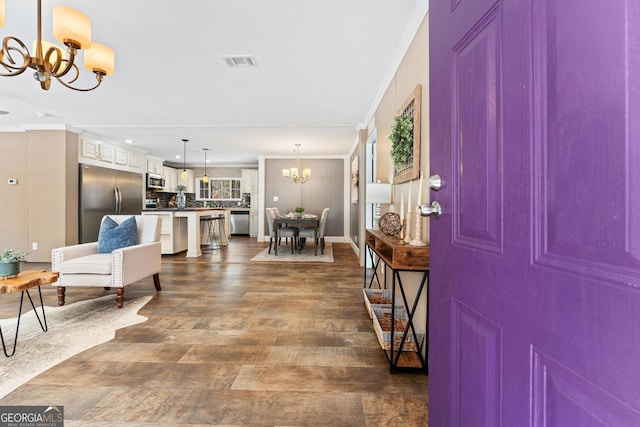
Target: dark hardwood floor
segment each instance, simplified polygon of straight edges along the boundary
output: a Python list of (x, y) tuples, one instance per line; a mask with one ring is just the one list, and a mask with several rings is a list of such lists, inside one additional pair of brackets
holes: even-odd
[[(244, 237), (233, 237), (229, 246), (194, 260), (185, 258), (184, 253), (164, 257), (161, 276), (162, 291), (156, 292), (151, 278), (126, 287), (124, 302), (145, 295), (155, 296), (140, 312), (148, 321), (119, 330), (115, 339), (77, 355), (43, 373), (0, 400), (0, 405), (65, 405), (65, 426), (426, 426), (428, 413), (428, 378), (424, 373), (402, 372), (391, 374), (363, 304), (362, 290), (363, 272), (349, 244), (333, 244), (335, 262), (331, 264), (257, 263), (248, 261), (266, 246)], [(112, 293), (100, 288), (70, 288), (67, 292), (67, 304)], [(16, 302), (9, 294), (0, 297), (0, 318), (16, 317)], [(56, 287), (42, 287), (46, 305), (56, 305)]]

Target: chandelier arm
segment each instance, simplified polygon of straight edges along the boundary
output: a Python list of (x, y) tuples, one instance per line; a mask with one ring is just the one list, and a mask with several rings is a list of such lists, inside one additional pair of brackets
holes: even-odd
[[(0, 65), (9, 73), (0, 73), (1, 76), (15, 76), (21, 74), (29, 67), (30, 61), (30, 57), (28, 49), (22, 41), (12, 36), (8, 36), (3, 39), (2, 48), (0, 52)], [(12, 54), (12, 52), (18, 53), (22, 58), (22, 65), (16, 66), (16, 60)], [(10, 43), (12, 41), (19, 45), (17, 46), (11, 46)]]
[(95, 89), (100, 86), (103, 80), (102, 78), (102, 74), (98, 73), (94, 73), (96, 74), (97, 83), (92, 87), (86, 88), (77, 88), (72, 86), (66, 82), (63, 81), (62, 78), (54, 75), (54, 76), (58, 81), (60, 83), (64, 86), (70, 89), (81, 92), (87, 92)]

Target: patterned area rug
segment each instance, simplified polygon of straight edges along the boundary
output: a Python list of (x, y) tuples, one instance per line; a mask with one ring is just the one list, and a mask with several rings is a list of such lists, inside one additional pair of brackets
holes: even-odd
[(317, 257), (313, 254), (315, 253), (313, 244), (306, 246), (299, 255), (296, 250), (292, 255), (290, 246), (281, 245), (278, 249), (278, 254), (276, 257), (272, 248), (271, 254), (268, 253), (268, 247), (251, 259), (250, 262), (303, 262), (307, 263), (312, 262), (319, 262), (330, 263), (334, 262), (332, 247), (331, 243), (326, 243), (323, 255), (319, 248)]
[[(7, 358), (0, 352), (0, 395), (0, 399), (34, 377), (61, 362), (85, 350), (113, 339), (117, 329), (144, 322), (147, 318), (136, 313), (153, 297), (148, 296), (125, 302), (122, 309), (117, 308), (114, 295), (108, 295), (103, 297), (58, 307), (44, 306), (49, 332), (43, 332), (32, 309), (22, 315), (20, 326), (17, 348), (14, 356)], [(11, 352), (15, 332), (16, 318), (0, 320), (5, 342)], [(39, 314), (42, 319), (40, 307), (36, 304)], [(31, 308), (27, 300), (26, 307)]]

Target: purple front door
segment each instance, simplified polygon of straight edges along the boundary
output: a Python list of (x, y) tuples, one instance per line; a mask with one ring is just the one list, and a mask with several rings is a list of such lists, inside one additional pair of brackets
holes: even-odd
[(444, 211), (440, 219), (431, 219), (430, 383), (429, 398), (430, 426), (509, 427), (640, 426), (640, 0), (430, 0), (430, 170), (443, 176), (444, 188), (430, 197), (439, 201)]

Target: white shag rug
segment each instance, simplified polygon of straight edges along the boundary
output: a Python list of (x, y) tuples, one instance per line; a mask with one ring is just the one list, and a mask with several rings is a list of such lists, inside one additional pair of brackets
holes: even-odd
[(250, 261), (255, 262), (262, 262), (266, 261), (279, 262), (319, 262), (330, 263), (334, 262), (331, 242), (325, 244), (324, 254), (321, 253), (320, 248), (318, 248), (318, 255), (314, 255), (315, 252), (313, 244), (307, 244), (300, 254), (296, 251), (292, 254), (290, 246), (281, 245), (278, 249), (278, 255), (276, 256), (272, 247), (271, 254), (268, 254), (268, 247), (252, 258)]
[[(27, 301), (25, 306), (31, 309), (21, 317), (17, 348), (13, 357), (5, 357), (4, 353), (0, 352), (0, 399), (34, 377), (63, 361), (85, 350), (113, 339), (117, 329), (144, 322), (148, 318), (136, 314), (153, 296), (147, 296), (124, 302), (123, 308), (118, 310), (114, 295), (108, 295), (100, 298), (78, 302), (60, 307), (45, 306), (45, 313), (49, 332), (43, 332), (37, 319)], [(13, 347), (17, 318), (0, 320), (3, 334), (9, 353)], [(42, 319), (41, 309), (38, 305), (39, 301), (34, 300), (38, 313)]]

